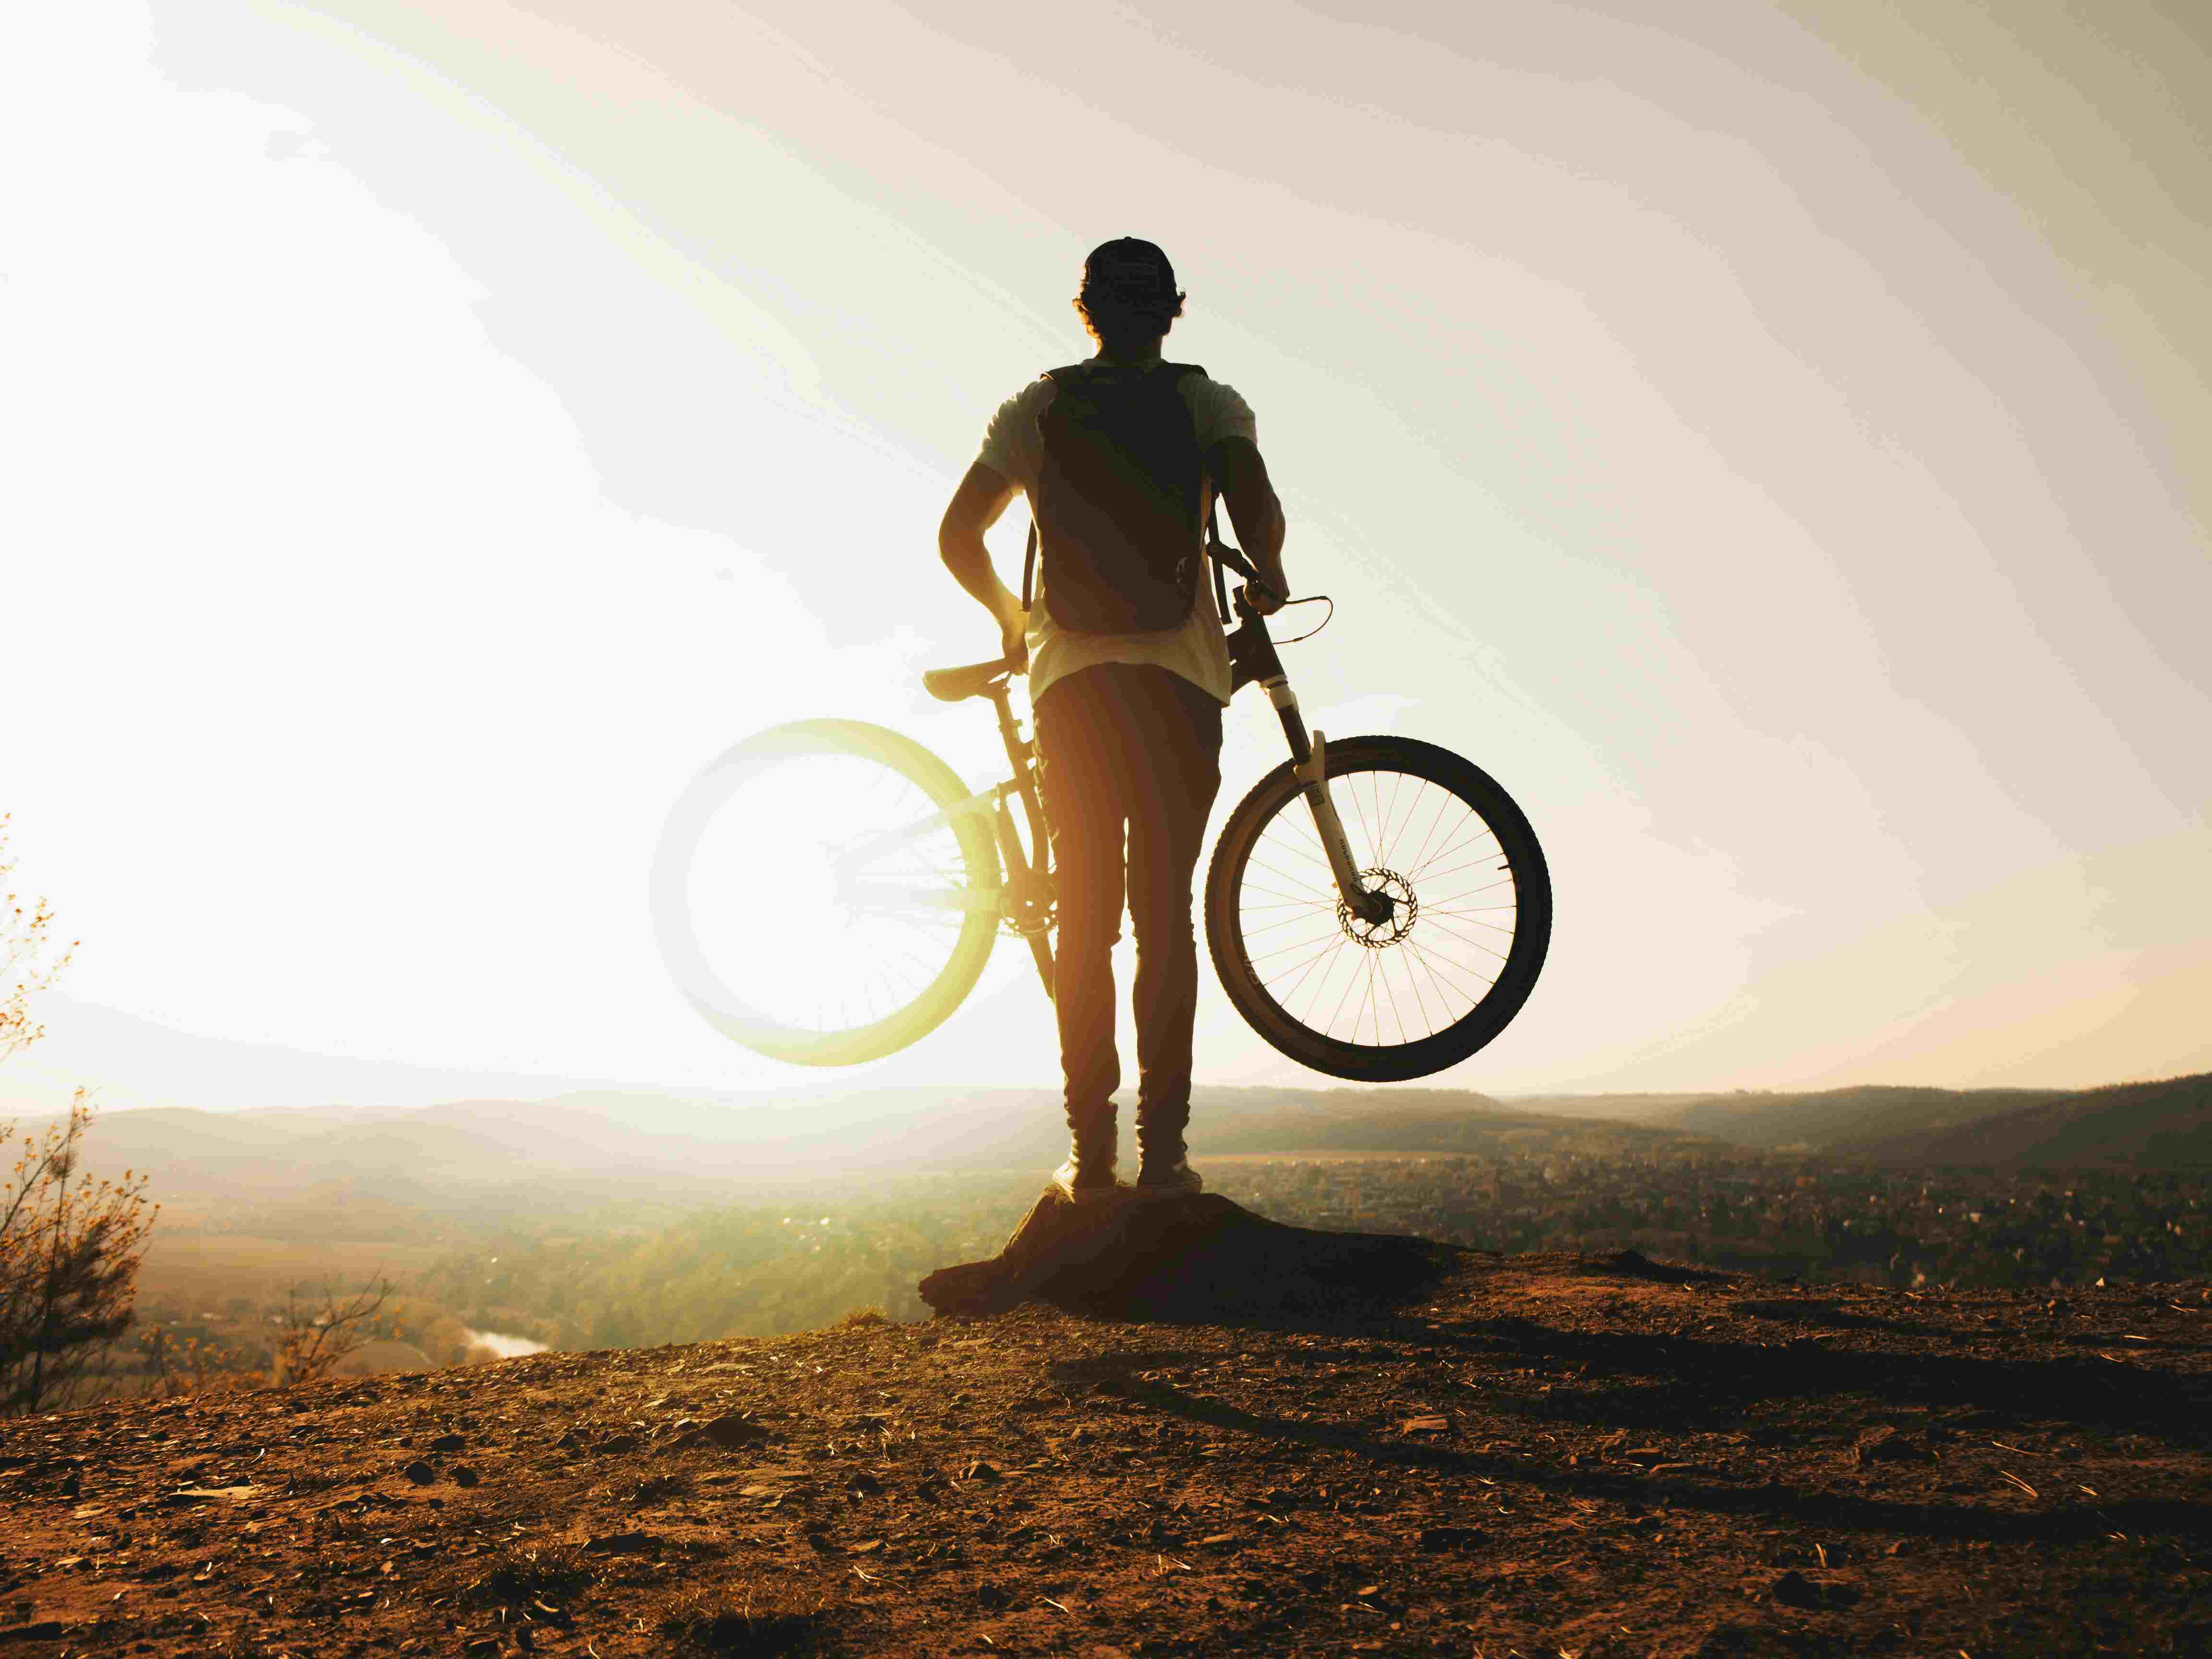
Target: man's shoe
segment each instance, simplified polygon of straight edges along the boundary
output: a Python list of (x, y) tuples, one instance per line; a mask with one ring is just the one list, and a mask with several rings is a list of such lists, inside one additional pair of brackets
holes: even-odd
[(1051, 1176), (1051, 1185), (1071, 1203), (1080, 1206), (1109, 1201), (1125, 1189), (1116, 1178), (1117, 1139), (1110, 1115), (1103, 1122), (1085, 1121), (1073, 1137), (1069, 1158)]
[(1191, 1169), (1186, 1158), (1178, 1158), (1171, 1163), (1156, 1160), (1141, 1164), (1135, 1190), (1139, 1197), (1150, 1199), (1196, 1196), (1205, 1189), (1202, 1178)]
[(1111, 1164), (1102, 1164), (1089, 1161), (1079, 1163), (1073, 1155), (1051, 1176), (1051, 1185), (1070, 1202), (1080, 1206), (1111, 1201), (1121, 1189)]

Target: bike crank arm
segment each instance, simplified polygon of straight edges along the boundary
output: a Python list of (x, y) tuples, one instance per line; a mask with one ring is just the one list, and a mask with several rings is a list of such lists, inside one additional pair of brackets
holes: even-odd
[(1293, 750), (1293, 774), (1299, 779), (1340, 897), (1352, 915), (1375, 927), (1389, 921), (1394, 914), (1392, 901), (1384, 894), (1365, 889), (1328, 785), (1326, 735), (1316, 728), (1309, 738), (1286, 678), (1279, 675), (1262, 681)]

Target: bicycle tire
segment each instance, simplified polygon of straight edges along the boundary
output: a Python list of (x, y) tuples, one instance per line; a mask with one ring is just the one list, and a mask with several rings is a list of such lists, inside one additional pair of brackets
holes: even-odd
[[(677, 987), (696, 1012), (732, 1039), (762, 1054), (793, 1063), (824, 1066), (860, 1064), (907, 1048), (942, 1024), (975, 987), (1001, 922), (995, 906), (965, 908), (945, 962), (918, 994), (878, 1018), (837, 1030), (820, 1030), (766, 1016), (713, 967), (700, 941), (690, 904), (694, 868), (714, 811), (769, 768), (793, 759), (845, 758), (871, 763), (904, 779), (940, 810), (974, 796), (946, 763), (909, 738), (868, 722), (822, 718), (771, 727), (734, 745), (701, 770), (672, 808), (655, 857), (651, 882), (651, 906), (657, 941)], [(963, 890), (997, 892), (1000, 863), (988, 813), (963, 813), (945, 822), (957, 847)]]
[[(1528, 820), (1500, 785), (1474, 763), (1437, 745), (1396, 736), (1364, 736), (1328, 742), (1326, 758), (1331, 782), (1388, 772), (1419, 781), (1462, 804), (1498, 842), (1497, 869), (1510, 879), (1512, 939), (1490, 987), (1443, 1027), (1401, 1042), (1359, 1042), (1357, 1013), (1348, 1039), (1292, 1012), (1277, 990), (1302, 958), (1295, 958), (1273, 982), (1255, 961), (1251, 925), (1245, 897), (1255, 854), (1285, 812), (1302, 806), (1304, 790), (1290, 762), (1276, 768), (1243, 799), (1224, 827), (1207, 869), (1206, 912), (1209, 950), (1224, 990), (1242, 1017), (1279, 1053), (1324, 1074), (1363, 1082), (1397, 1081), (1431, 1075), (1468, 1058), (1498, 1036), (1526, 1003), (1548, 952), (1553, 894), (1547, 866)], [(1360, 814), (1345, 821), (1355, 861), (1369, 877), (1390, 868), (1389, 821), (1396, 794), (1363, 843)], [(1395, 907), (1391, 928), (1404, 927), (1389, 943), (1407, 947), (1404, 971), (1419, 995), (1419, 974), (1436, 969), (1421, 962), (1412, 937), (1420, 926), (1418, 881), (1405, 880), (1407, 902)], [(1340, 907), (1333, 913), (1346, 942), (1359, 945), (1363, 937)], [(1491, 922), (1444, 923), (1464, 911), (1435, 912), (1435, 933), (1456, 925), (1492, 927)], [(1325, 928), (1308, 941), (1324, 954), (1338, 948)], [(1407, 810), (1407, 825), (1416, 825), (1425, 789)], [(1369, 957), (1379, 960), (1386, 951), (1368, 931)], [(1266, 926), (1289, 927), (1308, 918), (1296, 915)], [(1378, 1039), (1385, 1031), (1380, 1006), (1374, 1013)], [(1342, 817), (1346, 798), (1331, 791)], [(1311, 855), (1322, 872), (1316, 840)]]

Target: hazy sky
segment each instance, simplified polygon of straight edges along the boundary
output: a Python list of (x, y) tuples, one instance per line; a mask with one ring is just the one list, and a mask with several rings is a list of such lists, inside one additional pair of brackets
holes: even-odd
[[(988, 655), (995, 637), (936, 563), (935, 520), (998, 400), (1087, 347), (1066, 302), (1089, 246), (1127, 233), (1165, 245), (1191, 297), (1168, 347), (1246, 394), (1289, 515), (1293, 579), (1338, 598), (1335, 624), (1289, 659), (1310, 718), (1333, 733), (1395, 728), (1463, 750), (1522, 800), (1551, 855), (1559, 907), (1551, 963), (1520, 1021), (1444, 1081), (1486, 1090), (2094, 1082), (2212, 1067), (2212, 15), (2197, 4), (1183, 6), (562, 3), (70, 0), (0, 20), (0, 611), (12, 699), (0, 765), (24, 878), (82, 939), (71, 997), (199, 1035), (386, 1062), (741, 1088), (796, 1076), (732, 1048), (683, 1007), (656, 958), (643, 894), (661, 817), (696, 767), (748, 730), (808, 713), (866, 716), (908, 730), (981, 782), (993, 755), (988, 721), (920, 696), (917, 668)], [(1056, 1074), (1046, 1004), (1006, 951), (964, 1013), (876, 1078), (1046, 1084)], [(1207, 975), (1201, 1079), (1312, 1080), (1243, 1030)], [(94, 1083), (126, 1060), (57, 1000), (46, 1072)], [(1221, 811), (1282, 752), (1264, 705), (1238, 705)], [(1003, 569), (1018, 563), (1020, 513), (997, 534)]]

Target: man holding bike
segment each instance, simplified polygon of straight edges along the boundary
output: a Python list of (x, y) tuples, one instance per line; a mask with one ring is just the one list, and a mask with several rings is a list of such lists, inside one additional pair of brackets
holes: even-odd
[[(1136, 934), (1139, 1194), (1169, 1197), (1202, 1190), (1186, 1151), (1198, 969), (1192, 914), (1194, 872), (1220, 775), (1221, 711), (1231, 694), (1231, 665), (1203, 553), (1217, 489), (1271, 594), (1252, 589), (1254, 609), (1272, 613), (1286, 589), (1281, 561), (1285, 521), (1256, 444), (1254, 415), (1241, 396), (1194, 366), (1163, 362), (1160, 344), (1183, 306), (1170, 261), (1155, 244), (1123, 237), (1091, 252), (1074, 306), (1098, 349), (1087, 362), (1048, 373), (1000, 406), (939, 527), (940, 556), (955, 578), (999, 623), (1006, 660), (1029, 668), (1038, 759), (1058, 874), (1059, 935), (1054, 994), (1072, 1151), (1054, 1182), (1073, 1202), (1107, 1200), (1117, 1191), (1115, 1091), (1120, 1084), (1110, 959), (1126, 899)], [(983, 538), (1019, 490), (1031, 507), (1037, 585), (1027, 605), (997, 576)]]

